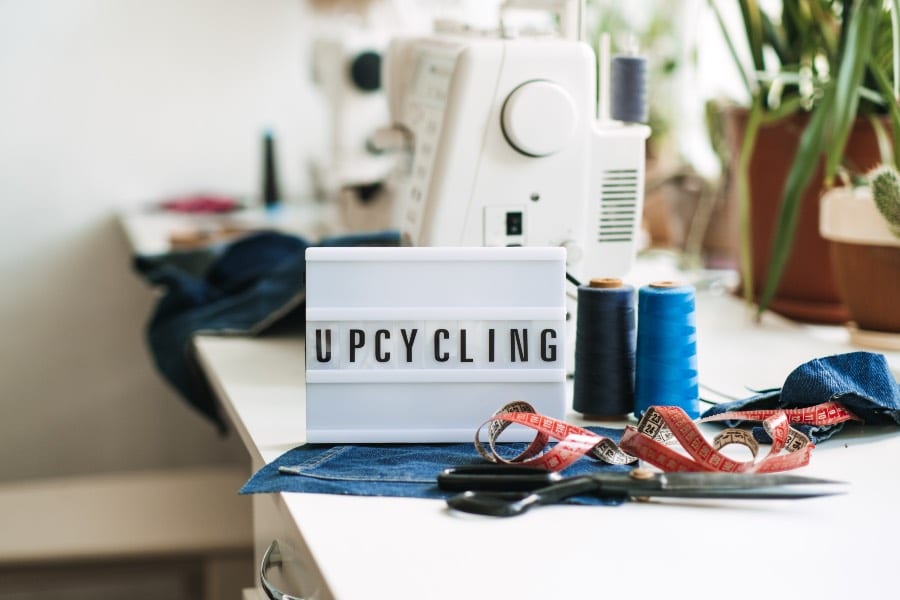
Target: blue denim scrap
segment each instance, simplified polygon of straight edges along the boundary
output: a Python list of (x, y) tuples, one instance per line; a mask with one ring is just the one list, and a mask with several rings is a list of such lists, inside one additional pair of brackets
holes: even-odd
[[(285, 453), (255, 473), (239, 492), (243, 494), (286, 492), (317, 493), (364, 496), (381, 496), (444, 499), (455, 493), (439, 490), (436, 479), (439, 472), (448, 467), (484, 463), (471, 443), (447, 443), (443, 444), (364, 444), (342, 445), (312, 444), (300, 446)], [(599, 471), (629, 471), (632, 466), (610, 465), (591, 458), (582, 458), (561, 473), (565, 476), (575, 476)], [(620, 505), (620, 500), (603, 499), (591, 496), (581, 496), (571, 499), (571, 503), (591, 505)], [(588, 427), (591, 431), (619, 442), (623, 430), (601, 427)], [(511, 457), (525, 448), (525, 443), (500, 443), (501, 455)], [(295, 472), (291, 473), (279, 471), (283, 467)]]
[[(264, 232), (247, 237), (226, 246), (210, 260), (178, 261), (178, 254), (169, 258), (135, 256), (134, 267), (150, 284), (166, 289), (158, 302), (147, 326), (147, 340), (157, 368), (164, 377), (191, 406), (225, 431), (225, 423), (219, 412), (217, 403), (201, 372), (194, 354), (192, 340), (194, 335), (258, 335), (276, 323), (293, 316), (302, 320), (305, 301), (305, 250), (312, 244), (299, 237), (273, 232)], [(397, 232), (390, 231), (326, 238), (318, 244), (325, 246), (397, 246), (401, 240)]]
[[(874, 425), (900, 424), (900, 389), (883, 354), (869, 352), (854, 352), (815, 359), (801, 365), (791, 372), (780, 389), (767, 390), (745, 399), (716, 405), (705, 412), (702, 417), (714, 416), (729, 411), (803, 408), (833, 401), (838, 402), (867, 424)], [(825, 426), (792, 425), (807, 435), (815, 444), (828, 439), (843, 429), (845, 423)], [(759, 442), (768, 443), (770, 439), (761, 426), (753, 427), (753, 435)], [(737, 426), (739, 422), (725, 422), (730, 426)]]

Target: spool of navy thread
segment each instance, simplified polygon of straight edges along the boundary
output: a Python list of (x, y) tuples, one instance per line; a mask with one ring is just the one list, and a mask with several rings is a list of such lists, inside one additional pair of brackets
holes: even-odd
[(637, 339), (635, 381), (635, 414), (639, 419), (650, 406), (658, 405), (679, 406), (693, 419), (698, 418), (700, 414), (698, 384), (694, 290), (692, 286), (665, 281), (653, 283), (640, 289), (638, 297)]
[(647, 68), (647, 60), (642, 56), (620, 55), (612, 58), (611, 65), (611, 77), (610, 86), (611, 90), (610, 115), (613, 119), (625, 122), (638, 123), (645, 123), (648, 119)]
[(631, 413), (634, 409), (635, 325), (634, 308), (634, 289), (617, 279), (591, 279), (589, 286), (579, 286), (578, 293), (573, 408), (587, 417), (618, 417)]

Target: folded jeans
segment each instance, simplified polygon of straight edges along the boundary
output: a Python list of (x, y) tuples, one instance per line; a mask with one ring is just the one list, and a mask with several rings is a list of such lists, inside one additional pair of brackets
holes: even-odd
[[(869, 352), (854, 352), (815, 359), (801, 365), (791, 372), (780, 389), (767, 390), (745, 399), (716, 405), (705, 412), (702, 417), (717, 415), (728, 411), (805, 408), (832, 401), (838, 402), (867, 424), (874, 425), (900, 424), (900, 389), (883, 354)], [(827, 440), (843, 428), (845, 423), (835, 425), (817, 426), (793, 424), (815, 443)], [(767, 444), (771, 440), (761, 427), (754, 427), (753, 433), (757, 440)], [(727, 422), (731, 427), (738, 423)]]

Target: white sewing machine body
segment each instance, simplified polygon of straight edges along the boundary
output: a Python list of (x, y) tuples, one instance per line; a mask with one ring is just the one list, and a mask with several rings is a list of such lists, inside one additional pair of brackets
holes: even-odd
[(621, 276), (628, 272), (634, 258), (642, 208), (645, 141), (650, 131), (645, 125), (596, 120), (596, 61), (593, 51), (583, 42), (555, 37), (498, 38), (476, 33), (458, 32), (391, 41), (386, 59), (385, 80), (392, 119), (407, 134), (411, 159), (399, 169), (394, 221), (411, 244), (434, 246), (561, 246), (567, 249), (567, 271), (577, 277)]
[(366, 142), (375, 126), (387, 119), (387, 108), (378, 75), (380, 57), (388, 42), (389, 32), (346, 25), (340, 28), (326, 29), (314, 39), (311, 47), (313, 80), (321, 90), (328, 108), (329, 126), (329, 143), (325, 156), (317, 157), (312, 166), (318, 193), (329, 196), (335, 196), (343, 186), (369, 184), (383, 180), (392, 165), (390, 157), (374, 155), (366, 150)]

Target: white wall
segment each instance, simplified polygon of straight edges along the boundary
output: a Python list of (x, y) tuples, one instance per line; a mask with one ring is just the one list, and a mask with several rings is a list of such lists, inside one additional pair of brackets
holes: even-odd
[(155, 374), (143, 341), (143, 327), (155, 300), (153, 293), (130, 269), (129, 250), (115, 220), (115, 211), (175, 193), (206, 189), (253, 196), (258, 188), (260, 131), (270, 125), (278, 137), (283, 188), (291, 196), (306, 192), (305, 149), (321, 143), (321, 107), (307, 83), (306, 45), (312, 27), (301, 0), (0, 0), (0, 283), (0, 480), (163, 466), (224, 462), (243, 456), (235, 435), (223, 441), (212, 426), (192, 411)]

